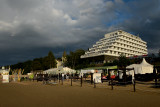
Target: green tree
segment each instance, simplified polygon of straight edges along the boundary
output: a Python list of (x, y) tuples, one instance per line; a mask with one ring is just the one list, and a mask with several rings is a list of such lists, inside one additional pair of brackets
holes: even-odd
[(78, 69), (82, 68), (84, 63), (83, 61), (84, 60), (79, 57), (82, 55), (84, 55), (85, 51), (83, 49), (79, 49), (74, 52), (71, 51), (69, 55), (67, 55), (67, 57), (66, 66), (70, 67), (74, 69)]
[(24, 73), (22, 74), (26, 74), (32, 71), (33, 70), (32, 61), (30, 60), (23, 63), (24, 64), (24, 68), (22, 69), (24, 69)]
[(34, 60), (32, 63), (33, 68), (34, 72), (36, 70), (42, 70), (42, 66), (40, 62), (38, 60)]
[(42, 62), (43, 70), (46, 70), (50, 68), (50, 65), (48, 60), (48, 56), (47, 56), (45, 57), (44, 57)]
[(126, 68), (126, 66), (130, 64), (130, 62), (128, 58), (126, 58), (126, 56), (122, 54), (121, 54), (118, 59), (119, 59), (118, 62), (118, 66), (121, 68)]
[(71, 51), (70, 54), (70, 55), (67, 60), (70, 60), (70, 64), (71, 68), (75, 69), (73, 68), (75, 68), (76, 57), (75, 53)]
[(126, 81), (126, 70), (125, 70), (127, 65), (131, 64), (130, 63), (128, 58), (126, 58), (126, 56), (122, 54), (119, 56), (118, 67), (124, 69), (123, 74), (124, 78), (123, 79), (125, 83)]
[(50, 68), (52, 68), (56, 67), (56, 61), (54, 56), (52, 52), (50, 51), (48, 54), (47, 58)]

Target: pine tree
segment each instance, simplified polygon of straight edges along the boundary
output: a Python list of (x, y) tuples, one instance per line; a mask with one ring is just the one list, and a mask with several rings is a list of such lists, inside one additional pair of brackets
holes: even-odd
[(50, 68), (52, 68), (56, 67), (56, 61), (54, 56), (52, 52), (50, 51), (48, 54), (47, 58)]

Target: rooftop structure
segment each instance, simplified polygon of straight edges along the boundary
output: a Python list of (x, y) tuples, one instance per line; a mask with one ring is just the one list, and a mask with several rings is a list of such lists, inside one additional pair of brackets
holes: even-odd
[[(147, 43), (144, 41), (138, 36), (136, 36), (121, 30), (117, 30), (119, 31), (110, 32), (112, 33), (105, 34), (104, 38), (101, 39), (94, 44), (89, 50), (85, 52), (85, 54), (81, 56), (81, 58), (85, 58), (101, 56), (106, 56), (117, 57), (123, 54), (127, 57), (138, 56), (142, 55), (146, 55), (148, 54), (147, 49)], [(111, 57), (110, 59), (112, 59)]]

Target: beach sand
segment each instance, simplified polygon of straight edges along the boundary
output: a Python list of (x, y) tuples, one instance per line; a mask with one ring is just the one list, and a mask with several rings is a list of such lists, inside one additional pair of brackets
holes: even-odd
[(160, 107), (160, 93), (137, 90), (136, 92), (133, 92), (131, 87), (124, 87), (120, 88), (115, 86), (113, 91), (110, 87), (106, 85), (106, 88), (101, 88), (97, 84), (97, 88), (93, 88), (93, 85), (88, 85), (88, 86), (84, 84), (81, 88), (79, 84), (73, 82), (73, 86), (70, 86), (70, 82), (69, 81), (63, 84), (48, 85), (44, 85), (42, 82), (38, 82), (26, 81), (24, 82), (13, 82), (4, 84), (0, 83), (0, 107), (52, 107), (105, 107), (103, 106), (110, 107)]

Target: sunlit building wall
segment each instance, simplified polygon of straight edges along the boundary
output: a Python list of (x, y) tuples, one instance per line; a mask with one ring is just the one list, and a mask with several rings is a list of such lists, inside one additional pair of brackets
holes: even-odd
[[(100, 56), (108, 56), (109, 59), (105, 58), (106, 61), (109, 61), (123, 54), (127, 57), (137, 56), (146, 55), (148, 54), (147, 49), (147, 43), (144, 41), (139, 37), (121, 30), (117, 30), (119, 31), (112, 32), (107, 34), (105, 34), (104, 38), (101, 39), (94, 44), (89, 50), (85, 52), (85, 54), (80, 57), (82, 58), (86, 58)], [(113, 58), (109, 58), (109, 56), (113, 56)]]

